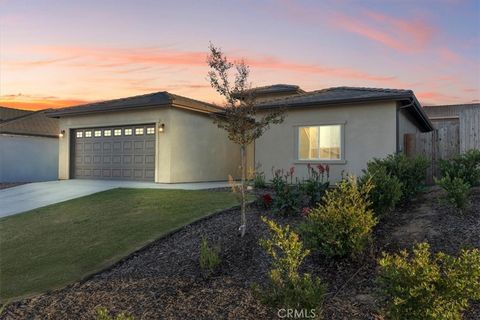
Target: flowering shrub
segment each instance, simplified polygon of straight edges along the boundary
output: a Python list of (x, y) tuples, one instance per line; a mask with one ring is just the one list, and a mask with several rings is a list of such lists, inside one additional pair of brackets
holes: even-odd
[(272, 167), (273, 177), (271, 183), (272, 187), (275, 192), (275, 196), (273, 200), (272, 206), (277, 213), (281, 214), (286, 215), (298, 212), (301, 202), (301, 195), (298, 186), (293, 184), (293, 180), (295, 171), (295, 167), (292, 166), (289, 170), (286, 171), (282, 169), (275, 170), (274, 171)]
[(259, 198), (259, 202), (263, 208), (268, 209), (270, 208), (273, 202), (273, 200), (272, 196), (268, 193), (263, 193)]
[(314, 206), (320, 202), (325, 193), (329, 186), (329, 168), (328, 164), (326, 165), (318, 164), (317, 166), (313, 166), (310, 164), (307, 165), (308, 174), (308, 178), (299, 185), (301, 190), (307, 198), (307, 201), (310, 206)]
[[(256, 292), (260, 294), (262, 302), (275, 307), (279, 307), (289, 309), (315, 309), (320, 307), (322, 303), (325, 287), (317, 277), (312, 278), (310, 274), (299, 274), (298, 270), (303, 261), (309, 254), (309, 250), (303, 249), (303, 245), (299, 238), (298, 234), (290, 230), (289, 226), (282, 227), (278, 226), (275, 222), (262, 217), (262, 220), (268, 225), (271, 235), (270, 239), (262, 239), (260, 243), (272, 260), (273, 269), (270, 270), (268, 277), (269, 283), (266, 289), (262, 290), (256, 288)], [(315, 313), (319, 313), (317, 309)]]
[(435, 182), (447, 192), (445, 198), (447, 202), (453, 205), (461, 211), (465, 210), (468, 206), (470, 202), (469, 199), (470, 187), (469, 183), (458, 177), (451, 178), (448, 174), (441, 179), (435, 179)]
[(368, 179), (364, 184), (359, 185), (355, 177), (347, 177), (349, 178), (340, 182), (335, 189), (328, 190), (324, 198), (324, 204), (311, 210), (305, 221), (300, 227), (301, 232), (304, 237), (305, 244), (310, 248), (317, 250), (328, 256), (342, 256), (353, 255), (361, 252), (371, 237), (372, 228), (376, 225), (377, 221), (373, 214), (368, 199), (368, 195), (373, 186)]
[(428, 243), (421, 243), (414, 248), (411, 257), (405, 250), (393, 255), (384, 253), (379, 262), (380, 267), (379, 282), (386, 300), (389, 319), (434, 320), (461, 319), (463, 311), (468, 308), (469, 301), (480, 300), (480, 251), (477, 249), (461, 251), (459, 257), (454, 257), (441, 253), (431, 256)]

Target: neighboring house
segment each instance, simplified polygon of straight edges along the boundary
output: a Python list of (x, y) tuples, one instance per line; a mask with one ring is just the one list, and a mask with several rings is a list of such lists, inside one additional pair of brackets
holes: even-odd
[[(239, 147), (228, 140), (227, 134), (213, 123), (210, 114), (221, 112), (221, 108), (202, 102), (163, 92), (49, 111), (48, 116), (59, 118), (61, 131), (65, 134), (60, 140), (59, 163), (59, 178), (115, 179), (142, 180), (168, 183), (225, 180), (228, 175), (237, 175), (239, 164)], [(297, 177), (307, 176), (306, 164), (330, 163), (332, 180), (340, 180), (342, 172), (360, 174), (369, 159), (403, 151), (403, 134), (432, 130), (433, 127), (411, 90), (400, 90), (339, 87), (306, 93), (297, 86), (287, 85), (275, 85), (252, 89), (260, 99), (258, 106), (260, 114), (265, 110), (284, 108), (287, 116), (284, 123), (272, 126), (255, 144), (254, 152), (250, 152), (250, 167), (259, 162), (269, 179), (273, 168), (288, 168), (295, 164)]]
[(240, 151), (236, 145), (229, 141), (227, 135), (213, 123), (211, 113), (222, 111), (217, 106), (165, 92), (158, 92), (150, 94), (54, 110), (49, 112), (49, 116), (59, 118), (60, 129), (65, 135), (60, 139), (59, 162), (59, 178), (139, 180), (167, 183), (210, 181), (225, 181), (229, 175), (236, 175), (239, 170)]
[(3, 107), (0, 107), (0, 182), (30, 182), (54, 180), (58, 179), (58, 120), (44, 116), (47, 110), (37, 111), (36, 112)]
[(480, 113), (480, 103), (473, 103), (469, 104), (442, 105), (430, 106), (424, 106), (425, 111), (436, 128), (439, 128), (452, 125), (459, 124), (460, 113), (466, 110), (478, 110)]
[(344, 173), (360, 175), (369, 160), (375, 157), (381, 158), (389, 154), (403, 152), (404, 134), (430, 131), (434, 128), (411, 90), (406, 90), (342, 87), (338, 87), (299, 94), (258, 104), (261, 116), (261, 110), (267, 111), (284, 107), (286, 114), (285, 121), (279, 125), (273, 125), (255, 144), (255, 162), (261, 164), (268, 180), (272, 177), (272, 169), (295, 167), (296, 177), (307, 177), (307, 164), (329, 164), (331, 181), (339, 181)]

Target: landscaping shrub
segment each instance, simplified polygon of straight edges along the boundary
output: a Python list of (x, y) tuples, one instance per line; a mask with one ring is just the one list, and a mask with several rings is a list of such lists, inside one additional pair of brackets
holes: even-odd
[(203, 237), (200, 248), (200, 259), (199, 257), (200, 266), (204, 275), (207, 276), (214, 272), (220, 263), (219, 253), (220, 249), (217, 247), (213, 248), (208, 245), (208, 241)]
[(413, 158), (406, 157), (404, 154), (396, 154), (394, 155), (390, 155), (383, 159), (379, 159), (375, 158), (367, 164), (368, 168), (376, 171), (378, 167), (384, 167), (387, 173), (392, 176), (397, 178), (402, 184), (402, 200), (407, 200), (419, 192), (423, 188), (426, 177), (426, 171), (429, 166), (429, 162), (426, 158), (421, 156)]
[(372, 208), (377, 217), (381, 217), (395, 208), (402, 196), (402, 184), (396, 176), (389, 174), (384, 166), (372, 165), (370, 162), (367, 166), (367, 170), (364, 170), (364, 176), (359, 180), (362, 185), (368, 181), (371, 181), (373, 185), (373, 189), (369, 192), (369, 199), (372, 204)]
[(269, 306), (287, 309), (315, 309), (315, 313), (318, 315), (322, 304), (325, 287), (318, 277), (313, 278), (309, 273), (300, 274), (298, 270), (306, 256), (311, 252), (303, 248), (303, 245), (299, 238), (298, 234), (290, 230), (290, 226), (281, 227), (272, 221), (262, 217), (262, 220), (268, 225), (270, 232), (270, 239), (263, 239), (259, 242), (272, 259), (272, 268), (268, 274), (269, 284), (265, 289), (261, 290), (257, 288), (256, 290), (260, 295), (261, 301)]
[(255, 169), (250, 176), (253, 184), (253, 187), (257, 189), (263, 189), (267, 187), (265, 176), (265, 174), (264, 172), (260, 170), (262, 165), (258, 164), (255, 167)]
[(293, 184), (293, 178), (295, 169), (292, 167), (287, 171), (281, 170), (277, 170), (273, 171), (273, 177), (271, 181), (272, 188), (274, 189), (275, 195), (273, 199), (272, 206), (276, 213), (286, 215), (298, 213), (301, 203), (301, 194), (298, 186)]
[(461, 211), (465, 210), (469, 204), (470, 184), (462, 179), (458, 177), (453, 178), (448, 175), (440, 179), (435, 179), (436, 183), (441, 187), (447, 192), (445, 199), (451, 204)]
[(471, 186), (475, 186), (480, 185), (480, 150), (476, 149), (472, 149), (465, 153), (454, 158), (450, 160), (440, 160), (439, 165), (442, 177), (448, 176), (452, 178), (459, 178), (466, 182)]
[(134, 317), (132, 316), (127, 316), (123, 313), (118, 314), (115, 316), (110, 316), (109, 312), (106, 308), (102, 307), (98, 307), (96, 310), (97, 314), (96, 316), (96, 320), (134, 320)]
[(413, 250), (413, 256), (409, 255), (405, 250), (393, 255), (385, 254), (379, 261), (380, 267), (379, 282), (387, 301), (387, 312), (390, 319), (433, 320), (461, 319), (463, 311), (468, 308), (469, 300), (480, 300), (480, 251), (477, 249), (461, 251), (458, 257), (449, 256), (443, 253), (438, 253), (432, 257), (429, 251), (429, 243), (420, 243)]
[(366, 180), (362, 185), (359, 185), (355, 177), (349, 177), (337, 184), (337, 188), (327, 191), (323, 201), (323, 205), (312, 209), (308, 214), (305, 221), (300, 227), (301, 232), (304, 237), (305, 244), (310, 248), (317, 250), (328, 256), (342, 256), (353, 255), (362, 252), (371, 237), (372, 228), (376, 225), (377, 221), (370, 207), (371, 204), (368, 199), (368, 194), (372, 190), (373, 186), (370, 180)]
[(273, 202), (273, 198), (270, 193), (265, 193), (257, 196), (257, 202), (262, 208), (267, 209), (271, 208)]
[(301, 183), (300, 184), (300, 189), (303, 194), (307, 197), (307, 201), (309, 206), (315, 206), (320, 202), (329, 186), (329, 168), (328, 164), (326, 165), (319, 164), (315, 167), (309, 164), (307, 166), (308, 174), (308, 178)]

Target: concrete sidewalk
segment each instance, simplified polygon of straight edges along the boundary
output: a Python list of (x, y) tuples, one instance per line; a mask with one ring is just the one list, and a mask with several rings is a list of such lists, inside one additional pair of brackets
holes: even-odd
[(0, 190), (0, 217), (4, 217), (45, 206), (61, 202), (115, 188), (138, 188), (169, 189), (197, 190), (228, 187), (228, 182), (213, 182), (191, 183), (167, 184), (159, 184), (148, 182), (124, 181), (86, 180), (64, 180), (60, 181), (55, 181), (31, 183)]

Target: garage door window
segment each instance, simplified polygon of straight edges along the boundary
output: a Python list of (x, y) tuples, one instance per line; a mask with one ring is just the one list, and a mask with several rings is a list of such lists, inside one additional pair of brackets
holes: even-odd
[(102, 134), (100, 130), (95, 130), (94, 135), (96, 137), (101, 137)]
[(90, 131), (85, 131), (85, 137), (89, 137), (88, 138), (92, 136), (92, 132)]
[(77, 139), (78, 138), (82, 138), (83, 136), (83, 132), (81, 131), (77, 131), (76, 134)]
[(111, 130), (109, 129), (105, 130), (104, 131), (104, 136), (106, 137), (110, 137), (111, 135)]
[(133, 135), (132, 134), (132, 129), (125, 129), (124, 133), (126, 137), (127, 136)]
[(135, 135), (143, 135), (144, 133), (144, 129), (142, 128), (136, 128), (135, 131)]
[(121, 136), (121, 129), (115, 129), (114, 132), (114, 136)]
[(154, 134), (155, 132), (155, 128), (151, 127), (148, 127), (147, 130), (147, 134)]

